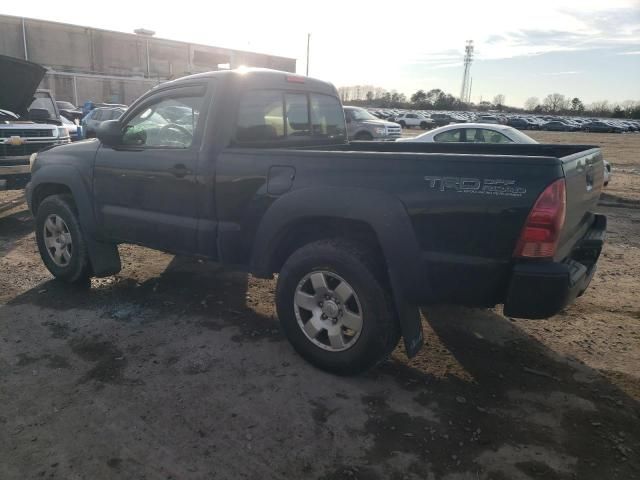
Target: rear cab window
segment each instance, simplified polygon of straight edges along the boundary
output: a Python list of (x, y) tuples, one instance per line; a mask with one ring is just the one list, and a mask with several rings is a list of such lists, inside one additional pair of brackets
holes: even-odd
[(235, 144), (245, 145), (258, 144), (286, 145), (306, 142), (333, 143), (346, 141), (345, 115), (338, 99), (329, 95), (306, 92), (298, 92), (282, 90), (248, 90), (240, 101), (236, 125)]

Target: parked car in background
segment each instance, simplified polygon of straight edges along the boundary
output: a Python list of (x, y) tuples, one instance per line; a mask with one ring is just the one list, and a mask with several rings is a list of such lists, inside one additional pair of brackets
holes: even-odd
[(96, 135), (97, 129), (101, 123), (105, 121), (118, 119), (127, 110), (120, 107), (111, 108), (113, 107), (99, 107), (90, 111), (82, 120), (81, 124), (85, 138), (94, 138)]
[(452, 118), (449, 114), (441, 113), (432, 113), (430, 116), (433, 121), (434, 121), (435, 125), (435, 126), (439, 127), (447, 125), (452, 122)]
[(425, 130), (434, 126), (434, 122), (431, 118), (424, 116), (420, 114), (410, 112), (401, 114), (395, 117), (394, 121), (404, 128), (419, 127)]
[[(450, 125), (438, 128), (418, 136), (398, 139), (397, 142), (411, 142), (450, 143), (460, 142), (467, 143), (491, 143), (506, 144), (510, 143), (521, 144), (537, 144), (538, 142), (532, 138), (518, 130), (512, 127), (504, 125), (492, 125), (480, 123), (469, 123), (460, 125)], [(610, 163), (603, 159), (604, 171), (604, 178), (603, 185), (607, 186), (611, 177), (611, 167)]]
[(613, 131), (613, 127), (609, 124), (601, 121), (591, 121), (582, 125), (581, 129), (586, 132), (590, 132), (609, 133)]
[(493, 115), (479, 115), (477, 118), (476, 123), (491, 124), (502, 124), (502, 123), (499, 118)]
[(79, 122), (82, 118), (83, 114), (82, 110), (72, 104), (72, 103), (64, 101), (56, 101), (57, 108), (62, 116), (68, 119), (73, 122), (76, 118)]
[(507, 120), (507, 125), (514, 128), (521, 130), (526, 130), (533, 129), (533, 123), (526, 120), (526, 119), (518, 117), (512, 117)]
[(354, 140), (366, 140), (391, 141), (395, 140), (401, 136), (401, 126), (397, 123), (385, 121), (375, 117), (364, 108), (345, 106), (344, 109), (348, 138)]
[(43, 149), (70, 141), (67, 129), (63, 127), (57, 107), (49, 91), (36, 89), (47, 71), (40, 65), (11, 57), (0, 55), (0, 118), (0, 189), (18, 189), (24, 187), (30, 177), (30, 156)]
[(542, 125), (541, 129), (547, 131), (560, 131), (564, 132), (573, 131), (577, 130), (577, 128), (568, 124), (558, 120), (553, 120), (555, 121), (550, 121)]
[(72, 142), (77, 141), (83, 138), (82, 133), (82, 127), (74, 122), (65, 117), (61, 115), (60, 119), (61, 119), (63, 125), (67, 130), (69, 132), (69, 136)]
[(458, 142), (481, 143), (508, 143), (531, 144), (537, 143), (535, 140), (514, 128), (508, 126), (479, 123), (467, 123), (463, 124), (454, 124), (440, 127), (418, 136), (414, 137), (398, 139), (397, 142)]

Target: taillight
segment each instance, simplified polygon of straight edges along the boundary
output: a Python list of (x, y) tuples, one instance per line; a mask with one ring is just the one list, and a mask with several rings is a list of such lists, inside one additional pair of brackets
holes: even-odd
[(566, 211), (566, 189), (564, 179), (559, 179), (551, 184), (540, 194), (528, 216), (514, 252), (514, 257), (539, 258), (551, 258), (555, 255), (561, 231), (564, 224)]

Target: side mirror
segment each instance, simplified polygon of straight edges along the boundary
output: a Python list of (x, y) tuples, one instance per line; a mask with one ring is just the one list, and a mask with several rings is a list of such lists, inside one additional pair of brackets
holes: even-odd
[(98, 127), (96, 134), (97, 138), (105, 145), (110, 146), (120, 145), (122, 142), (122, 129), (121, 125), (118, 120), (109, 120), (101, 123)]

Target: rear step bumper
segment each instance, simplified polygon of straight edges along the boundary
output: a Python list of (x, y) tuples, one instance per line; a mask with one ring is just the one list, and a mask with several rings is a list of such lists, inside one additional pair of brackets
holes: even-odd
[(556, 314), (584, 292), (588, 286), (596, 269), (596, 265), (606, 237), (606, 217), (602, 215), (596, 215), (593, 224), (582, 239), (576, 246), (568, 259), (561, 263), (523, 263), (515, 265), (509, 286), (506, 300), (504, 306), (504, 314), (511, 317), (535, 319), (547, 318)]

